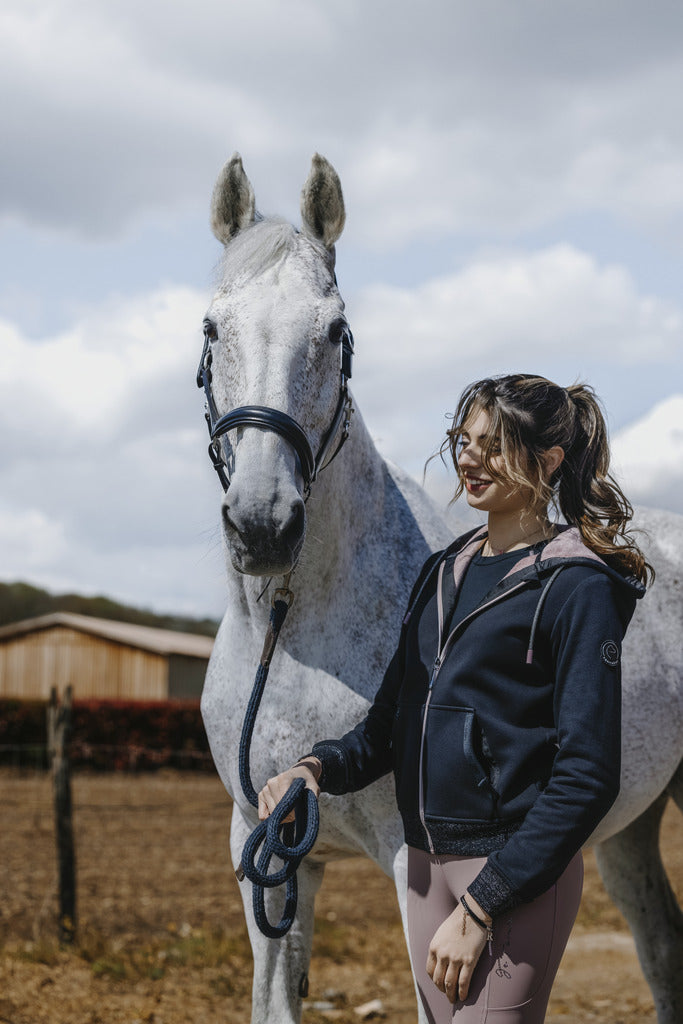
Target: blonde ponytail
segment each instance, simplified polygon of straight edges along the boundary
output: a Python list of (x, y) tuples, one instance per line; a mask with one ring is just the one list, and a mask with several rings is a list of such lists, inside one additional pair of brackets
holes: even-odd
[(570, 405), (574, 409), (575, 425), (572, 441), (565, 450), (565, 457), (558, 473), (557, 503), (566, 521), (577, 526), (586, 545), (625, 574), (634, 576), (644, 583), (655, 576), (653, 571), (627, 529), (633, 515), (632, 506), (609, 471), (610, 455), (605, 421), (595, 393), (588, 385), (578, 383), (567, 388)]

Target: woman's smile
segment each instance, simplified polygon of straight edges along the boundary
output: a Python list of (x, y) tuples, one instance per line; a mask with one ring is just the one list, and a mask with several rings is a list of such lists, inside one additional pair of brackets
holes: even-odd
[(490, 479), (483, 478), (468, 474), (464, 474), (466, 490), (470, 493), (476, 495), (482, 494), (492, 482)]

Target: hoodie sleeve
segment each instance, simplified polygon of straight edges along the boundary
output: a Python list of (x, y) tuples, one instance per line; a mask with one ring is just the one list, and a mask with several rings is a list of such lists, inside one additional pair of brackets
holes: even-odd
[(601, 821), (618, 795), (620, 784), (621, 727), (621, 643), (635, 606), (635, 597), (623, 596), (624, 588), (618, 587), (606, 574), (596, 573), (577, 585), (562, 604), (549, 634), (555, 666), (554, 713), (558, 747), (549, 781), (521, 825), (501, 850), (492, 853), (468, 891), (492, 917), (540, 895), (552, 886)]
[(373, 703), (363, 721), (339, 739), (322, 741), (313, 745), (312, 752), (322, 763), (322, 773), (318, 782), (322, 791), (337, 795), (362, 789), (390, 771), (392, 767), (392, 732), (396, 705), (403, 678), (406, 625), (411, 611), (441, 554), (436, 552), (425, 562), (411, 593), (407, 612), (403, 620), (398, 645), (388, 666)]
[(402, 649), (402, 635), (398, 647), (391, 660), (384, 675), (381, 685), (365, 719), (354, 728), (339, 739), (319, 742), (313, 746), (312, 752), (321, 762), (323, 767), (319, 782), (322, 791), (337, 795), (359, 790), (392, 770), (391, 738), (395, 704), (401, 681)]

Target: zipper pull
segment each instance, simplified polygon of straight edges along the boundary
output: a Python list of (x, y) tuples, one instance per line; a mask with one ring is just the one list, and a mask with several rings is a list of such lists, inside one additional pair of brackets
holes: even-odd
[(438, 674), (439, 669), (441, 665), (441, 661), (439, 657), (437, 657), (434, 663), (433, 669), (429, 684), (429, 690), (431, 690)]

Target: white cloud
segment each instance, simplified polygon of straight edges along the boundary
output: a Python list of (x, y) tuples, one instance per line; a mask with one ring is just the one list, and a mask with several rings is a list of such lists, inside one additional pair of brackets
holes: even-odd
[(51, 520), (43, 511), (33, 508), (17, 510), (4, 510), (0, 507), (0, 534), (3, 556), (2, 560), (3, 566), (2, 571), (4, 579), (23, 578), (29, 573), (48, 571), (68, 554), (68, 546), (62, 524)]
[(252, 97), (238, 80), (223, 82), (204, 75), (199, 62), (190, 75), (147, 56), (145, 51), (152, 41), (137, 38), (118, 24), (110, 6), (63, 3), (24, 9), (23, 4), (0, 14), (0, 89), (13, 101), (5, 103), (3, 163), (3, 212), (8, 216), (85, 235), (116, 235), (143, 210), (160, 210), (172, 204), (199, 201), (204, 205), (211, 176), (217, 172), (226, 141), (237, 135), (242, 146), (260, 153), (277, 128), (265, 104)]
[(53, 587), (103, 591), (137, 603), (218, 611), (224, 569), (217, 528), (220, 496), (208, 461), (202, 399), (193, 382), (201, 346), (201, 317), (207, 297), (187, 288), (167, 289), (86, 310), (70, 330), (34, 342), (8, 323), (0, 325), (0, 342), (5, 356), (0, 369), (0, 463), (4, 477), (0, 505), (0, 560), (3, 578), (26, 578)]
[(612, 443), (612, 450), (614, 470), (629, 499), (637, 503), (679, 512), (683, 512), (683, 394), (675, 394), (658, 403), (643, 417), (617, 434)]
[(564, 385), (585, 374), (585, 367), (618, 362), (634, 368), (659, 361), (662, 367), (680, 367), (683, 348), (683, 316), (678, 306), (641, 293), (624, 267), (599, 265), (593, 257), (566, 245), (535, 252), (509, 252), (481, 258), (461, 270), (409, 289), (377, 285), (367, 288), (351, 305), (359, 369), (354, 390), (387, 455), (417, 472), (427, 452), (438, 444), (446, 426), (445, 415), (452, 410), (464, 385), (485, 375), (512, 371), (537, 372), (552, 376), (562, 371)]
[(60, 420), (59, 427), (68, 431), (85, 428), (98, 434), (110, 434), (113, 426), (125, 413), (129, 396), (145, 389), (152, 395), (159, 380), (188, 370), (200, 335), (201, 320), (207, 296), (190, 288), (161, 288), (151, 295), (115, 300), (82, 312), (80, 319), (68, 331), (33, 342), (23, 337), (13, 324), (0, 320), (0, 345), (4, 354), (0, 369), (0, 399), (5, 411), (13, 406), (18, 415), (30, 397), (30, 406), (36, 413), (57, 415)]
[(505, 234), (578, 211), (605, 209), (661, 230), (683, 211), (683, 129), (676, 106), (683, 84), (680, 14), (671, 4), (651, 4), (645, 17), (637, 0), (571, 5), (429, 0), (418, 7), (407, 0), (323, 5), (311, 0), (266, 0), (218, 5), (212, 0), (178, 0), (63, 2), (8, 0), (0, 17), (0, 87), (4, 92), (4, 214), (86, 235), (116, 233), (145, 213), (183, 204), (204, 205), (214, 175), (234, 147), (242, 151), (260, 189), (287, 214), (295, 210), (294, 192), (313, 148), (327, 153), (342, 174), (353, 211), (348, 234), (364, 244), (386, 249), (419, 238), (476, 230)]

